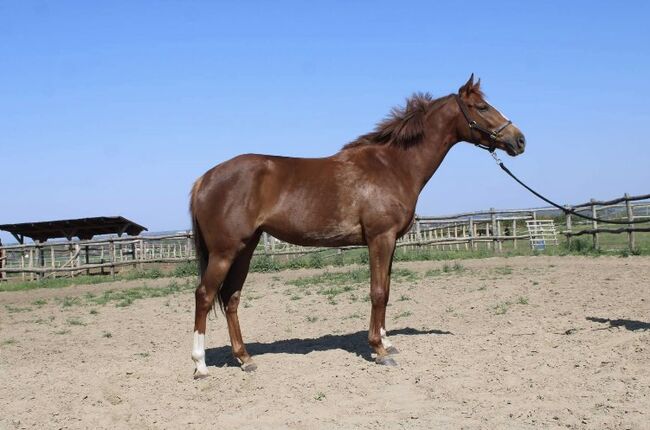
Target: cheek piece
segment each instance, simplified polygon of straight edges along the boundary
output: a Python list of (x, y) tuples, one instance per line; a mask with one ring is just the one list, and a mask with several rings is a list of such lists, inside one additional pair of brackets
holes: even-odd
[(458, 94), (453, 94), (467, 122), (470, 129), (479, 131), (488, 137), (490, 141), (490, 145), (479, 144), (481, 143), (474, 143), (477, 147), (488, 150), (491, 153), (495, 151), (496, 145), (500, 140), (499, 138), (502, 131), (513, 123), (509, 120), (504, 123), (494, 130), (490, 130), (477, 123), (470, 115), (466, 105), (465, 105)]

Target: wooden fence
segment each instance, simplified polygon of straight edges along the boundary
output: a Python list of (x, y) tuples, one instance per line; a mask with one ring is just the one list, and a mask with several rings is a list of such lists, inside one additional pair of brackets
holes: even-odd
[[(29, 279), (97, 273), (114, 274), (124, 267), (141, 268), (150, 263), (175, 263), (194, 260), (195, 254), (192, 233), (188, 231), (170, 235), (102, 238), (87, 241), (53, 242), (0, 246), (0, 280), (6, 280), (10, 278)], [(600, 235), (627, 233), (629, 250), (636, 250), (635, 234), (639, 232), (650, 232), (650, 224), (633, 224), (615, 228), (601, 227), (597, 222), (585, 221), (574, 216), (563, 216), (555, 207), (542, 208), (478, 211), (442, 216), (417, 216), (410, 231), (397, 242), (398, 248), (415, 249), (426, 247), (441, 250), (466, 250), (489, 249), (497, 253), (502, 252), (505, 244), (514, 249), (521, 247), (530, 247), (530, 235), (525, 223), (532, 220), (553, 218), (565, 224), (565, 230), (559, 232), (569, 242), (576, 236), (591, 235), (595, 249), (600, 247)], [(626, 196), (609, 201), (592, 200), (587, 203), (566, 207), (597, 217), (621, 220), (650, 219), (650, 195)], [(321, 252), (332, 248), (301, 247), (282, 242), (265, 233), (255, 255), (282, 256), (297, 256)], [(335, 254), (362, 246), (350, 246), (334, 249)]]

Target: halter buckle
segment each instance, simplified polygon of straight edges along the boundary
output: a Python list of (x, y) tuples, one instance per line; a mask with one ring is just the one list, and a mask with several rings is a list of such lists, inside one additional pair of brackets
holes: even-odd
[(500, 165), (502, 162), (496, 153), (496, 152), (491, 151), (490, 154), (497, 164), (498, 165)]

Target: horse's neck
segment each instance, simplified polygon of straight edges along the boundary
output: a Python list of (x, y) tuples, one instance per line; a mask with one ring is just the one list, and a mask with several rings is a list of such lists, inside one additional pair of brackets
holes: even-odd
[(395, 159), (396, 167), (403, 171), (408, 178), (412, 188), (418, 195), (438, 168), (446, 155), (453, 145), (459, 141), (456, 129), (456, 112), (449, 108), (442, 107), (438, 112), (433, 113), (434, 117), (426, 132), (422, 142), (406, 149), (399, 149), (405, 153)]

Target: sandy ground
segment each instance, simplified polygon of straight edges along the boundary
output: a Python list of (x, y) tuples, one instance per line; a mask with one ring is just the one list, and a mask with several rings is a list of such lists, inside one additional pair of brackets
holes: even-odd
[(547, 428), (650, 429), (650, 258), (517, 257), (462, 261), (465, 270), (425, 275), (428, 270), (443, 268), (443, 262), (402, 263), (395, 266), (416, 272), (418, 278), (393, 282), (387, 323), (392, 342), (400, 349), (397, 368), (374, 365), (366, 342), (369, 313), (366, 284), (334, 297), (335, 304), (317, 291), (324, 286), (299, 287), (288, 284), (288, 280), (318, 274), (325, 270), (302, 270), (249, 275), (240, 314), (245, 340), (259, 367), (255, 373), (243, 373), (231, 359), (224, 317), (211, 315), (207, 336), (209, 378), (197, 381), (192, 379), (193, 364), (190, 358), (193, 318), (193, 291), (138, 300), (127, 306), (90, 304), (86, 297), (87, 292), (100, 293), (106, 289), (168, 286), (170, 279), (137, 281), (33, 291), (0, 293), (0, 428), (204, 428), (343, 428), (474, 428), (497, 429)]

